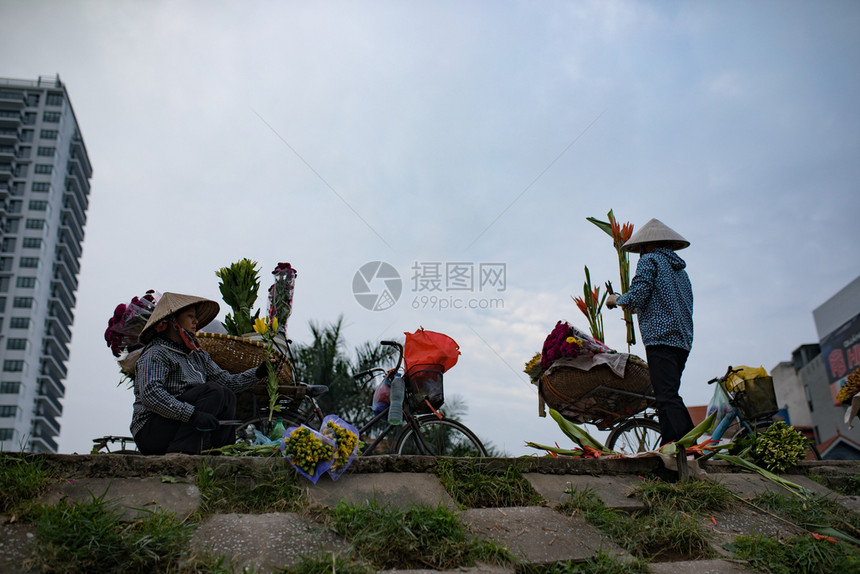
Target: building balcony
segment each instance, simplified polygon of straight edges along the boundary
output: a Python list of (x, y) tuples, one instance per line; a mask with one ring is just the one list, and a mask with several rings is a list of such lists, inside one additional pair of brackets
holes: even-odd
[(19, 134), (17, 129), (4, 127), (5, 128), (0, 128), (0, 145), (13, 145), (18, 143)]
[(62, 340), (71, 341), (71, 332), (69, 328), (69, 323), (65, 323), (58, 317), (54, 316), (50, 316), (46, 318), (45, 326), (49, 333)]
[(40, 373), (56, 380), (64, 380), (67, 375), (67, 370), (64, 364), (52, 355), (44, 355), (40, 355), (41, 369)]
[(63, 264), (57, 264), (55, 261), (53, 279), (58, 281), (62, 281), (71, 292), (76, 292), (78, 287), (78, 282), (75, 276), (71, 272), (67, 265)]
[(38, 378), (39, 388), (39, 395), (49, 397), (59, 404), (59, 399), (62, 399), (65, 395), (65, 388), (63, 384), (58, 381), (47, 376), (41, 376)]
[(81, 139), (73, 139), (71, 146), (71, 161), (75, 162), (79, 167), (80, 174), (87, 179), (92, 178), (92, 168), (89, 162), (86, 150)]
[(0, 163), (0, 182), (6, 182), (12, 179), (14, 175), (13, 167), (13, 163)]
[(61, 230), (67, 229), (71, 234), (71, 238), (73, 243), (79, 244), (83, 242), (83, 228), (81, 224), (74, 216), (73, 211), (64, 208), (61, 217), (60, 226)]
[(56, 253), (56, 263), (66, 268), (71, 275), (75, 277), (80, 272), (79, 257), (75, 255), (75, 251), (73, 251), (71, 246), (65, 242), (62, 242), (57, 245)]
[(26, 102), (23, 91), (9, 90), (0, 90), (0, 110), (20, 111), (26, 106)]
[(0, 143), (0, 162), (13, 162), (17, 159), (17, 154), (16, 149), (14, 145)]
[[(56, 418), (62, 415), (62, 406), (59, 401), (59, 397), (54, 395), (42, 394), (41, 392), (36, 396), (37, 408), (41, 408), (46, 412), (52, 413)], [(41, 402), (41, 407), (39, 405)]]
[(13, 128), (17, 130), (22, 124), (22, 117), (20, 113), (21, 112), (0, 109), (0, 128)]
[(58, 436), (60, 431), (60, 426), (55, 417), (41, 414), (37, 414), (32, 420), (34, 425), (41, 426), (46, 432), (41, 433), (42, 436), (49, 435), (47, 436), (53, 437)]
[(56, 280), (51, 280), (51, 297), (60, 301), (63, 306), (68, 309), (74, 309), (76, 302), (75, 294), (68, 290), (63, 282)]
[(71, 325), (73, 322), (73, 315), (70, 309), (67, 308), (62, 301), (52, 296), (49, 300), (49, 317), (57, 317), (66, 325)]
[(57, 453), (58, 445), (52, 436), (36, 436), (35, 434), (30, 436), (29, 445), (29, 451), (35, 453)]
[(53, 356), (58, 361), (62, 363), (68, 361), (69, 357), (68, 344), (56, 337), (46, 335), (43, 339), (43, 354)]

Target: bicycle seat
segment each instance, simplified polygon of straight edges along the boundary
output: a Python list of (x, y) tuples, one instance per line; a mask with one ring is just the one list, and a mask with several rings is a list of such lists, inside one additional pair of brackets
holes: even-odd
[(312, 397), (316, 397), (325, 393), (328, 391), (328, 386), (324, 385), (303, 385), (305, 388), (305, 392), (306, 396)]

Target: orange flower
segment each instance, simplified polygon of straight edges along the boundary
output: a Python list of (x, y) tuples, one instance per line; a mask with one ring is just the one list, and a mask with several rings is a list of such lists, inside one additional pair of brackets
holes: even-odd
[(830, 536), (821, 535), (814, 532), (810, 534), (817, 540), (826, 540), (830, 542), (837, 543), (838, 543), (838, 540)]
[(592, 295), (593, 301), (596, 307), (599, 303), (599, 287), (595, 286), (593, 289)]
[(588, 307), (586, 303), (582, 298), (578, 297), (573, 298), (576, 304), (583, 314), (585, 314), (587, 318), (589, 315), (588, 311)]

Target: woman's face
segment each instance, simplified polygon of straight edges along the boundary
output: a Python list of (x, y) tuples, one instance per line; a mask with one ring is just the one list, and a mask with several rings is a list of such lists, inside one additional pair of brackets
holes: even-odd
[(191, 333), (195, 333), (197, 329), (197, 313), (196, 308), (193, 306), (183, 310), (177, 314), (177, 322), (182, 328)]

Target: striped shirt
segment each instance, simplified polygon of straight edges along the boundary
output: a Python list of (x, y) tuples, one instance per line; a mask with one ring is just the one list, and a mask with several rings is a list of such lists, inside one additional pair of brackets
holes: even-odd
[(188, 422), (194, 411), (193, 405), (179, 400), (177, 397), (193, 386), (207, 381), (219, 383), (236, 392), (249, 388), (258, 382), (255, 373), (256, 367), (237, 374), (231, 374), (219, 367), (205, 351), (189, 351), (180, 345), (161, 337), (156, 337), (146, 347), (137, 362), (134, 383), (135, 398), (130, 429), (133, 436), (145, 425), (153, 413), (166, 418)]

